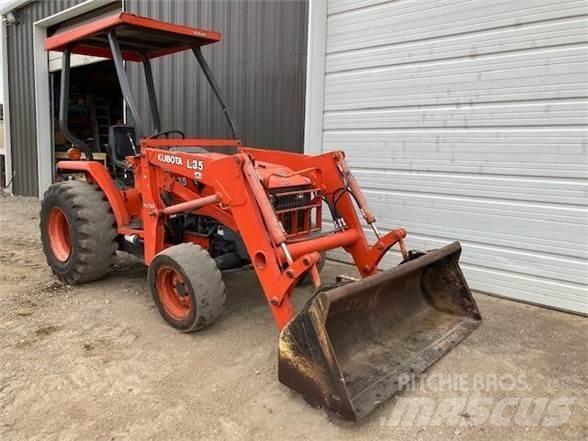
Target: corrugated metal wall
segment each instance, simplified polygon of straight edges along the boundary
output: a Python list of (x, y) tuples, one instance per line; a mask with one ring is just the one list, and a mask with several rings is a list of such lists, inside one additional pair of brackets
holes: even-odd
[(430, 250), (457, 239), (463, 241), (463, 267), (470, 284), (475, 289), (563, 309), (588, 312), (587, 283), (588, 274), (587, 147), (586, 126), (588, 119), (586, 76), (588, 69), (588, 24), (585, 0), (491, 1), (424, 0), (415, 2), (371, 0), (329, 0), (323, 137), (325, 148), (343, 148), (384, 229), (407, 226), (410, 247)]
[[(303, 151), (304, 108), (307, 32), (307, 0), (282, 1), (278, 0), (204, 1), (151, 1), (127, 0), (124, 5), (127, 11), (172, 22), (219, 31), (222, 35), (221, 42), (203, 48), (203, 52), (215, 74), (238, 124), (242, 138), (248, 145), (279, 148), (294, 151)], [(183, 129), (187, 135), (210, 136), (229, 136), (223, 116), (192, 54), (186, 53), (154, 61), (154, 74), (161, 111), (163, 129)], [(139, 103), (142, 115), (149, 115), (142, 68), (130, 63), (128, 67), (134, 91), (139, 93)]]
[[(127, 11), (177, 23), (217, 30), (222, 33), (222, 41), (203, 50), (224, 92), (225, 97), (238, 122), (243, 140), (253, 146), (273, 146), (292, 151), (302, 151), (303, 139), (308, 0), (276, 1), (261, 0), (223, 1), (147, 1), (129, 0), (124, 3)], [(37, 195), (38, 181), (37, 165), (32, 30), (34, 22), (82, 2), (82, 0), (34, 1), (20, 9), (20, 24), (7, 27), (8, 49), (7, 59), (9, 67), (12, 153), (14, 173), (13, 192), (22, 195)], [(209, 136), (228, 136), (223, 116), (192, 55), (179, 55), (154, 62), (154, 74), (164, 128), (184, 130), (188, 135)], [(131, 63), (129, 67), (131, 85), (138, 99), (142, 114), (149, 117), (142, 68)]]
[(33, 54), (33, 23), (37, 21), (81, 2), (83, 0), (53, 0), (51, 1), (36, 1), (29, 4), (19, 10), (19, 24), (7, 26), (8, 53), (5, 58), (8, 63), (10, 90), (4, 93), (9, 93), (13, 174), (16, 174), (13, 181), (13, 193), (21, 195), (37, 195), (38, 189), (38, 179), (37, 162), (34, 77)]

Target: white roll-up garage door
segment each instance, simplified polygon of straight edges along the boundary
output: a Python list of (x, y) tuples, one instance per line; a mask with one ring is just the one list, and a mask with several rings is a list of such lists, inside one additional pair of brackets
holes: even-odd
[[(70, 66), (73, 68), (107, 60), (106, 58), (72, 54), (70, 62)], [(49, 72), (61, 71), (62, 67), (62, 52), (50, 51), (49, 54)]]
[[(351, 165), (384, 229), (404, 226), (409, 230), (409, 247), (429, 250), (457, 239), (463, 243), (462, 265), (472, 289), (571, 311), (587, 313), (588, 246), (587, 171), (588, 26), (586, 0), (572, 1), (549, 0), (406, 1), (328, 0), (328, 7), (324, 90), (323, 149), (345, 149)], [(396, 263), (395, 256), (388, 257), (387, 264)]]

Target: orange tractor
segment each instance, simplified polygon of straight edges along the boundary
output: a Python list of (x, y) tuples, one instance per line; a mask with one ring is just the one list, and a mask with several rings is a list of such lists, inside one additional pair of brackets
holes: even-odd
[[(259, 280), (269, 308), (280, 331), (278, 372), (280, 381), (310, 401), (333, 410), (342, 417), (357, 420), (399, 390), (404, 380), (420, 373), (472, 332), (482, 319), (458, 264), (461, 248), (457, 242), (427, 253), (406, 251), (403, 228), (381, 233), (343, 154), (340, 150), (313, 156), (243, 147), (238, 139), (236, 126), (200, 47), (220, 40), (219, 33), (171, 24), (122, 12), (58, 30), (46, 40), (46, 49), (63, 53), (59, 124), (71, 146), (70, 157), (79, 159), (57, 163), (57, 180), (44, 195), (40, 223), (43, 247), (50, 267), (59, 279), (70, 284), (94, 281), (106, 275), (118, 250), (141, 257), (148, 266), (148, 280), (154, 301), (164, 320), (179, 331), (193, 332), (212, 324), (221, 314), (227, 298), (221, 272), (251, 265)], [(180, 130), (162, 131), (150, 62), (152, 58), (187, 50), (192, 51), (222, 108), (234, 139), (187, 139)], [(106, 166), (93, 159), (94, 141), (78, 139), (68, 128), (70, 58), (72, 53), (111, 58), (134, 124), (110, 126)], [(352, 258), (362, 279), (322, 286), (319, 273), (327, 250), (343, 248)], [(154, 133), (147, 135), (130, 89), (123, 61), (143, 63)], [(311, 279), (318, 290), (298, 313), (291, 302), (293, 288), (304, 279)], [(404, 259), (398, 267), (380, 272), (377, 263), (396, 244)], [(327, 209), (332, 228), (323, 232), (323, 209)], [(373, 231), (375, 243), (368, 243), (363, 223)]]

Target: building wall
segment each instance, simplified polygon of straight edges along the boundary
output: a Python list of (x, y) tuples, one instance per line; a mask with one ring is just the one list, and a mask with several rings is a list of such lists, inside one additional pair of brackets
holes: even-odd
[[(325, 149), (343, 148), (383, 228), (408, 227), (410, 248), (434, 249), (456, 239), (463, 242), (463, 269), (473, 289), (567, 310), (588, 312), (586, 285), (588, 276), (587, 153), (588, 90), (586, 86), (588, 26), (585, 1), (548, 0), (498, 2), (491, 0), (469, 1), (467, 6), (456, 0), (426, 0), (414, 2), (371, 0), (328, 0), (326, 54), (324, 97), (323, 140)], [(386, 259), (390, 266), (398, 261), (397, 254)]]
[[(219, 30), (224, 35), (221, 43), (202, 49), (214, 71), (240, 127), (242, 139), (250, 145), (273, 146), (294, 151), (301, 151), (303, 142), (305, 75), (306, 59), (307, 0), (277, 1), (252, 0), (242, 1), (197, 1), (187, 2), (129, 0), (124, 3), (126, 11), (183, 24)], [(37, 195), (38, 184), (32, 32), (34, 22), (82, 2), (82, 0), (33, 1), (19, 10), (20, 23), (7, 27), (8, 51), (6, 57), (9, 68), (10, 98), (12, 152), (13, 171), (16, 175), (13, 182), (13, 193), (23, 195)], [(211, 136), (227, 136), (223, 116), (192, 56), (186, 54), (154, 62), (154, 74), (164, 128), (184, 130), (188, 135)], [(129, 64), (130, 80), (142, 113), (148, 118), (149, 112), (141, 66)]]
[[(293, 151), (303, 151), (303, 139), (308, 0), (294, 0), (200, 1), (186, 2), (127, 0), (124, 5), (127, 11), (175, 23), (215, 30), (222, 34), (221, 42), (202, 49), (224, 93), (225, 99), (239, 126), (242, 138), (247, 145), (278, 148)], [(229, 136), (223, 115), (191, 52), (153, 61), (154, 74), (161, 111), (163, 129), (181, 129), (189, 135), (208, 136)], [(150, 115), (141, 66), (130, 64), (129, 69), (134, 90), (138, 96), (142, 115)]]
[(8, 51), (5, 55), (8, 66), (10, 89), (4, 93), (9, 93), (10, 111), (12, 158), (12, 164), (14, 176), (13, 185), (13, 193), (21, 195), (37, 195), (38, 189), (38, 180), (36, 134), (35, 121), (36, 116), (35, 107), (33, 50), (33, 24), (37, 21), (81, 2), (83, 0), (53, 0), (49, 1), (36, 1), (28, 4), (18, 11), (19, 23), (7, 27), (7, 43)]

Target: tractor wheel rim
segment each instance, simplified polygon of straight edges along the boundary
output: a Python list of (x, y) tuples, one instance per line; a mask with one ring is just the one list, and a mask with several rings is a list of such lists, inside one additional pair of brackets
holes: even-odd
[(61, 262), (66, 262), (70, 257), (72, 249), (71, 244), (69, 223), (63, 210), (57, 207), (51, 209), (48, 219), (47, 228), (50, 248), (52, 253), (57, 260)]
[(175, 320), (180, 321), (184, 320), (189, 317), (192, 308), (192, 304), (184, 279), (180, 273), (173, 268), (165, 266), (161, 268), (157, 271), (156, 282), (156, 290), (161, 304), (166, 313)]

